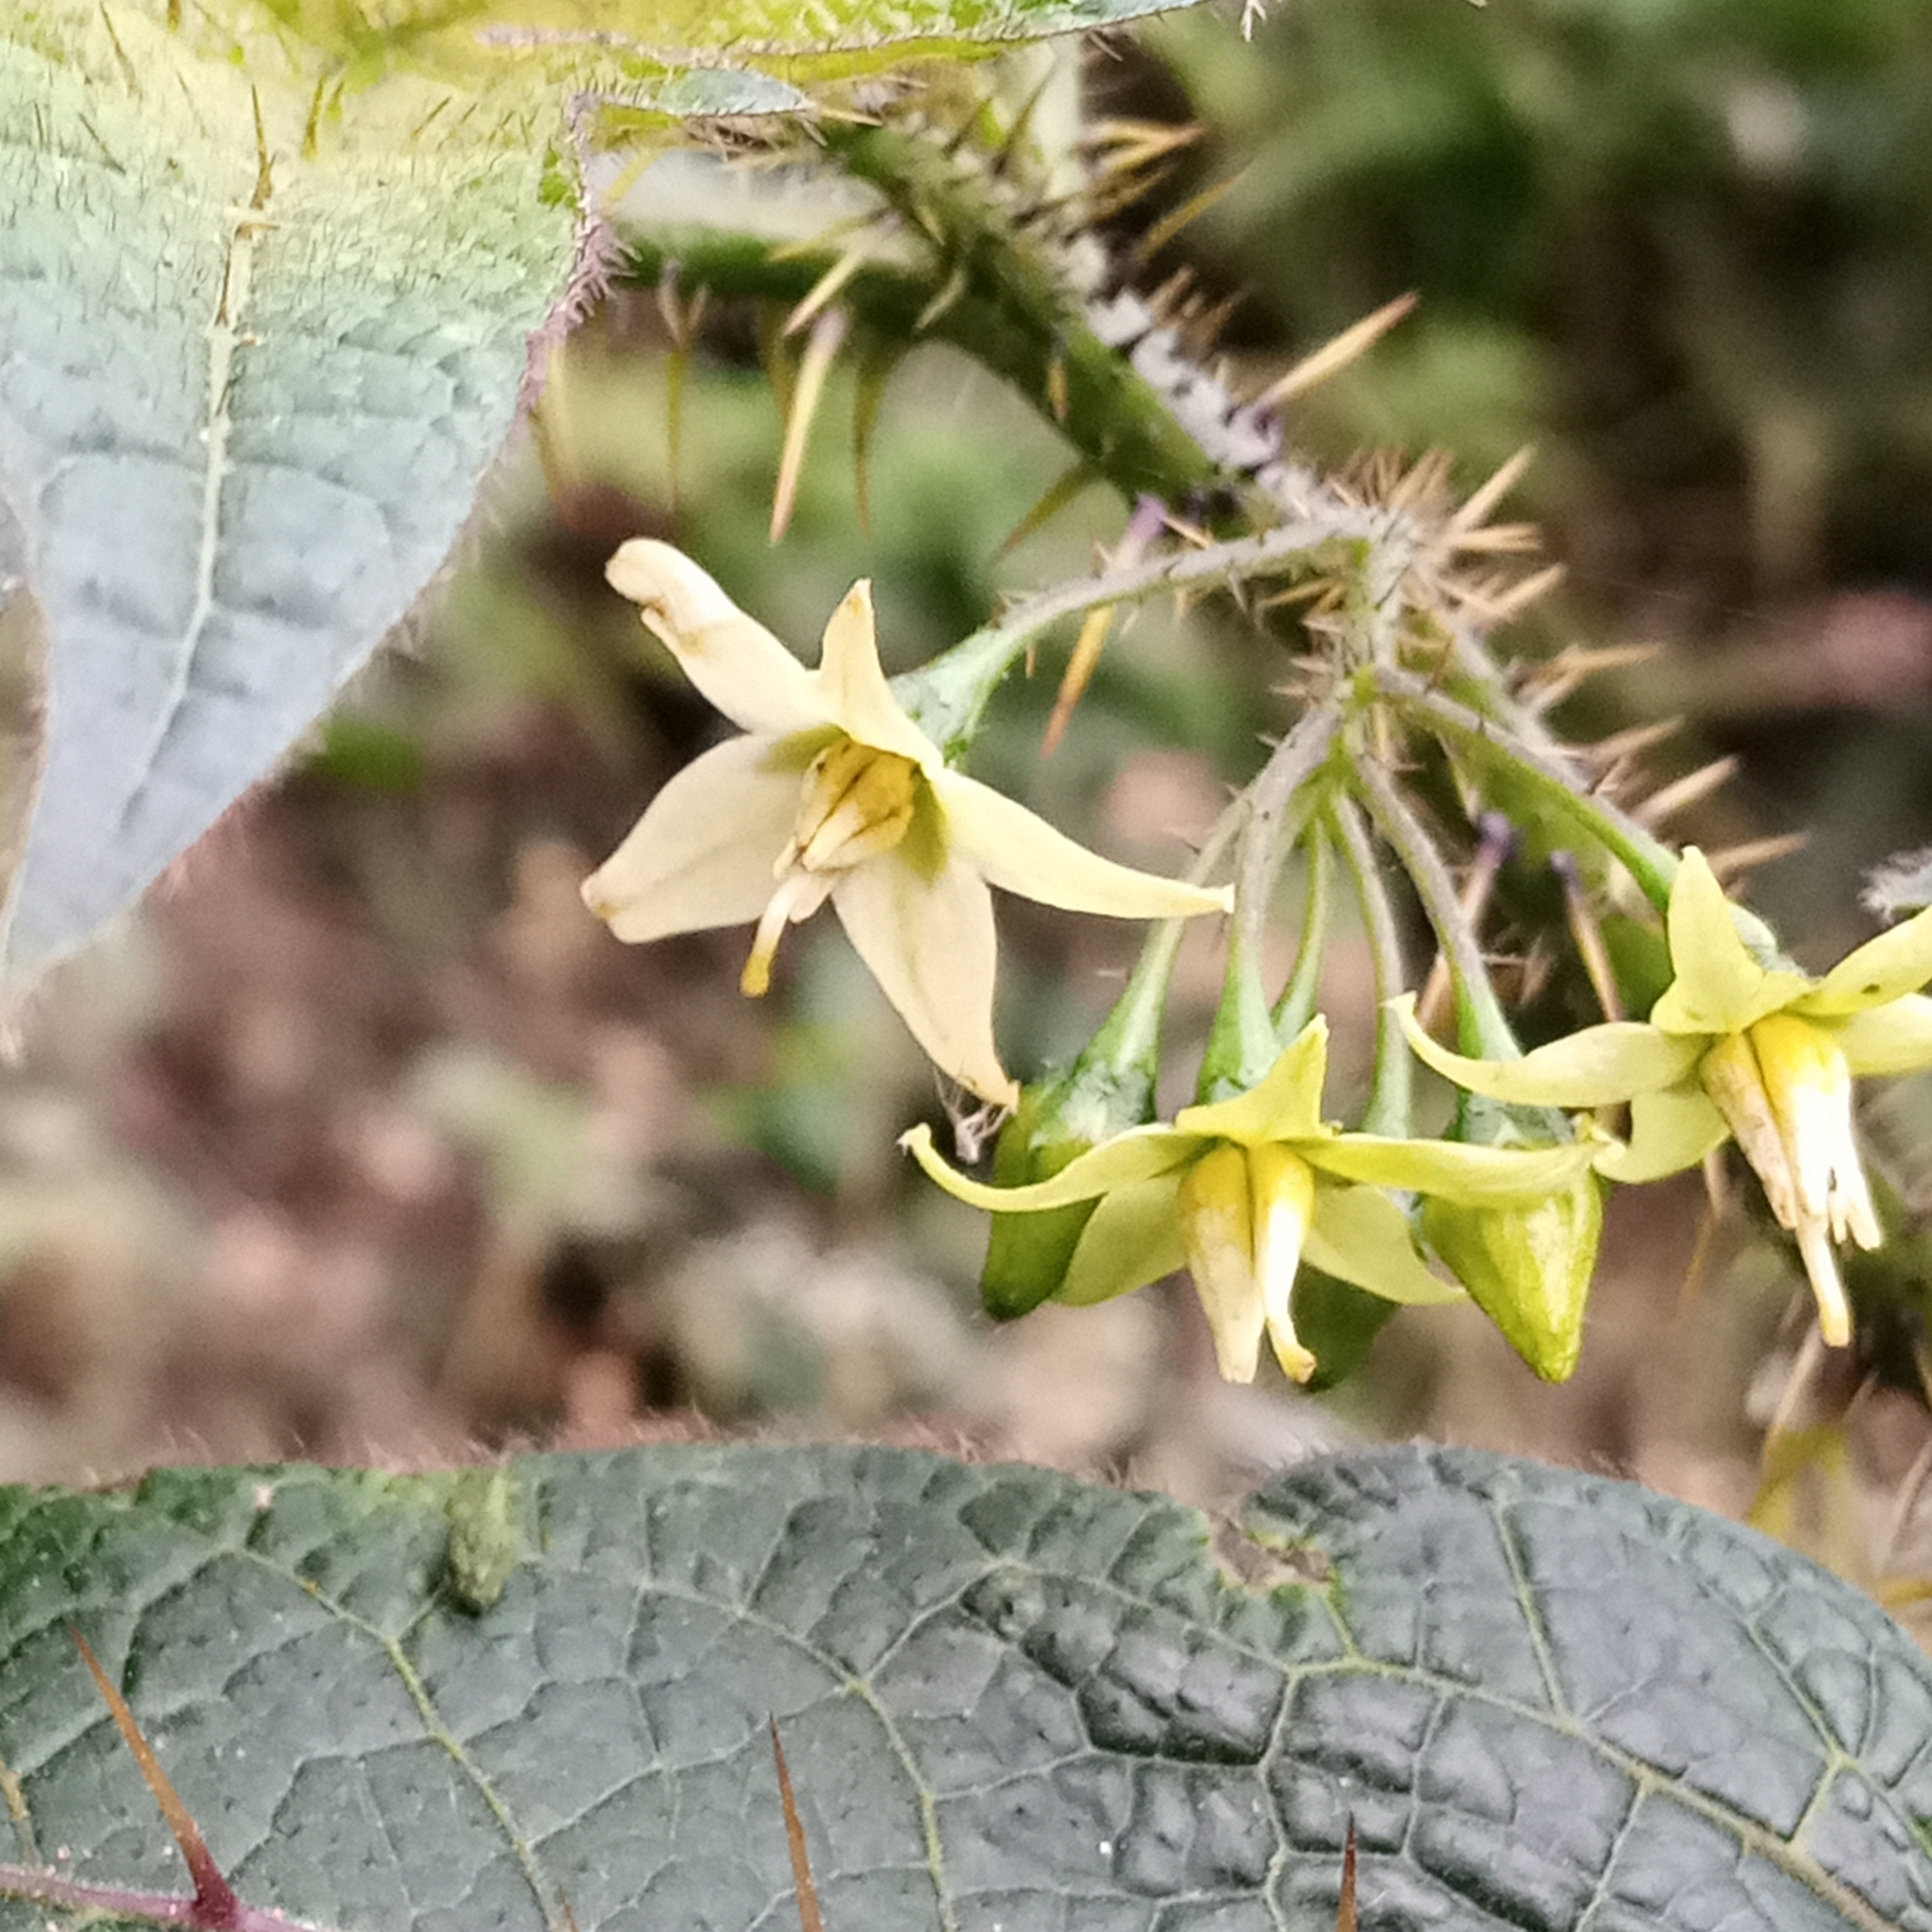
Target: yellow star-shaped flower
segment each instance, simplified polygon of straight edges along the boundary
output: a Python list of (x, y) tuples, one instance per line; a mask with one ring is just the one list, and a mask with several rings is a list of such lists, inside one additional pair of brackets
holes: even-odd
[(878, 660), (869, 584), (855, 584), (826, 626), (820, 667), (808, 671), (776, 638), (740, 609), (706, 572), (669, 544), (640, 538), (621, 546), (606, 571), (706, 697), (744, 733), (706, 752), (666, 784), (616, 852), (584, 882), (585, 901), (625, 941), (754, 922), (758, 928), (741, 983), (747, 994), (762, 994), (781, 933), (829, 901), (858, 952), (924, 1049), (942, 1071), (983, 1098), (1008, 1105), (1018, 1091), (1000, 1063), (991, 1029), (995, 957), (991, 885), (1069, 910), (1157, 919), (1229, 909), (1230, 893), (1136, 872), (1088, 851), (1002, 794), (955, 771), (892, 695)]
[(1629, 1102), (1632, 1126), (1628, 1143), (1603, 1142), (1595, 1165), (1611, 1179), (1641, 1182), (1689, 1167), (1732, 1136), (1758, 1175), (1778, 1224), (1795, 1235), (1817, 1300), (1823, 1335), (1835, 1347), (1850, 1341), (1850, 1314), (1833, 1246), (1847, 1240), (1874, 1248), (1882, 1238), (1852, 1127), (1853, 1075), (1898, 1074), (1932, 1065), (1932, 1001), (1916, 991), (1932, 978), (1932, 909), (1857, 947), (1825, 975), (1813, 979), (1781, 959), (1762, 958), (1743, 940), (1733, 908), (1701, 853), (1686, 851), (1672, 888), (1665, 927), (1674, 976), (1645, 1023), (1619, 1022), (1590, 1027), (1512, 1061), (1467, 1059), (1438, 1045), (1415, 1025), (1411, 1001), (1404, 1007), (1404, 1025), (1419, 1056), (1454, 1082), (1499, 1100), (1577, 1108)]
[(916, 1127), (901, 1141), (931, 1178), (957, 1198), (998, 1213), (1027, 1213), (1096, 1199), (1056, 1298), (1083, 1306), (1124, 1293), (1187, 1266), (1213, 1330), (1221, 1374), (1231, 1382), (1254, 1379), (1264, 1331), (1287, 1374), (1306, 1382), (1318, 1364), (1294, 1329), (1290, 1299), (1301, 1260), (1392, 1301), (1425, 1304), (1461, 1299), (1461, 1288), (1432, 1274), (1419, 1257), (1407, 1217), (1382, 1188), (1413, 1191), (1473, 1205), (1525, 1203), (1566, 1187), (1588, 1171), (1591, 1150), (1582, 1143), (1541, 1149), (1498, 1148), (1345, 1132), (1320, 1118), (1328, 1037), (1319, 1015), (1282, 1054), (1258, 1086), (1225, 1101), (1184, 1108), (1172, 1124), (1133, 1127), (1100, 1143), (1046, 1180), (1008, 1189), (977, 1183), (955, 1172), (936, 1154), (928, 1127)]

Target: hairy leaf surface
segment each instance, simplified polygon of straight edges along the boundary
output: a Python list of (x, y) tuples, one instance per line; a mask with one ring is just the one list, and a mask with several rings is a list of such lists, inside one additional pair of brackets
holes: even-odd
[[(1629, 1487), (1475, 1454), (1397, 1450), (1306, 1465), (1276, 1479), (1215, 1549), (1205, 1519), (1167, 1500), (1093, 1489), (1033, 1469), (967, 1467), (909, 1452), (696, 1447), (523, 1459), (508, 1483), (290, 1470), (167, 1472), (125, 1493), (0, 1492), (0, 1744), (37, 1848), (79, 1879), (183, 1890), (161, 1823), (66, 1633), (70, 1618), (91, 1637), (244, 1898), (311, 1923), (375, 1932), (548, 1927), (568, 1908), (584, 1932), (792, 1932), (789, 1862), (766, 1723), (779, 1721), (832, 1932), (1134, 1932), (1331, 1927), (1349, 1820), (1360, 1836), (1362, 1927), (1697, 1932), (1932, 1926), (1932, 1670), (1869, 1601), (1753, 1533)], [(38, 1930), (44, 1907), (0, 1903), (0, 1925)]]
[(161, 0), (97, 7), (66, 0), (0, 30), (0, 574), (39, 602), (48, 655), (42, 783), (10, 906), (9, 976), (17, 983), (75, 946), (138, 893), (291, 743), (443, 562), (509, 426), (533, 330), (562, 290), (575, 226), (569, 193), (542, 192), (546, 126), (500, 102), (483, 114), (418, 80), (344, 95), (322, 60), (257, 36), (223, 60), (166, 25)]
[(681, 116), (771, 112), (808, 105), (798, 84), (1135, 16), (1152, 0), (833, 0), (809, 8), (745, 0), (32, 0), (0, 11), (0, 598), (32, 598), (46, 661), (38, 792), (8, 905), (3, 979), (17, 989), (125, 908), (288, 749), (445, 562), (513, 418), (537, 331), (565, 294), (577, 246), (580, 165), (600, 140), (658, 137)]

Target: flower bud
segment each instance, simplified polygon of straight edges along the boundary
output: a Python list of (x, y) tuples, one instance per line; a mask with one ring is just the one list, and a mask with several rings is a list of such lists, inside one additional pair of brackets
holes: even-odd
[[(993, 1182), (1011, 1188), (1049, 1178), (1110, 1134), (1145, 1119), (1152, 1087), (1139, 1108), (1122, 1104), (1116, 1123), (1107, 1124), (1113, 1108), (1083, 1060), (1064, 1072), (1024, 1089), (1018, 1108), (1000, 1134), (994, 1153)], [(996, 1321), (1018, 1318), (1056, 1294), (1064, 1280), (1078, 1240), (1098, 1203), (1089, 1199), (1061, 1208), (992, 1216), (980, 1285), (985, 1308)]]
[[(1050, 1179), (1088, 1149), (1153, 1119), (1165, 995), (1180, 937), (1179, 922), (1170, 922), (1151, 935), (1123, 993), (1107, 1019), (1071, 1066), (1026, 1087), (994, 1150), (993, 1180), (1003, 1188)], [(981, 1281), (982, 1304), (996, 1321), (1017, 1318), (1061, 1292), (1076, 1245), (1098, 1203), (1088, 1199), (1063, 1208), (994, 1215)]]
[[(1528, 1365), (1546, 1381), (1563, 1382), (1574, 1373), (1580, 1354), (1583, 1316), (1603, 1226), (1603, 1186), (1593, 1174), (1586, 1171), (1559, 1191), (1523, 1206), (1458, 1204), (1430, 1195), (1423, 1203), (1422, 1230), (1426, 1241)], [(1477, 1101), (1463, 1111), (1458, 1138), (1484, 1144), (1504, 1145), (1569, 1138), (1568, 1124), (1560, 1114)]]

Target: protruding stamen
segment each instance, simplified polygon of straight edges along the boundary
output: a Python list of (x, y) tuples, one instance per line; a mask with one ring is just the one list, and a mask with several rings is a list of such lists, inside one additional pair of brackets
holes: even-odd
[(741, 976), (741, 991), (749, 997), (761, 997), (769, 991), (772, 961), (786, 924), (800, 922), (820, 908), (829, 895), (835, 880), (824, 875), (796, 870), (781, 880), (758, 921), (752, 950)]
[(1722, 1037), (1706, 1055), (1699, 1068), (1701, 1081), (1760, 1181), (1778, 1225), (1795, 1231), (1799, 1223), (1799, 1198), (1780, 1127), (1748, 1036), (1738, 1032)]
[(825, 902), (841, 874), (898, 846), (914, 816), (919, 774), (913, 760), (842, 737), (818, 755), (806, 773), (792, 835), (774, 868), (776, 888), (762, 915), (740, 983), (747, 996), (761, 997), (769, 989), (772, 961), (785, 926), (807, 919)]

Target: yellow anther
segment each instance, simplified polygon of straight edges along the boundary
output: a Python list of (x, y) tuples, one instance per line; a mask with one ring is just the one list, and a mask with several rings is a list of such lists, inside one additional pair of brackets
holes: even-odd
[(912, 822), (919, 771), (911, 759), (843, 739), (825, 748), (808, 769), (790, 851), (780, 867), (817, 873), (843, 871), (896, 848)]
[(806, 920), (824, 903), (835, 881), (826, 876), (794, 870), (780, 881), (758, 922), (752, 950), (741, 974), (741, 990), (747, 997), (761, 997), (769, 991), (772, 962), (785, 925)]
[(1252, 1202), (1256, 1279), (1271, 1341), (1283, 1372), (1296, 1382), (1307, 1382), (1317, 1368), (1316, 1357), (1297, 1338), (1291, 1316), (1291, 1294), (1313, 1210), (1315, 1179), (1309, 1165), (1286, 1144), (1266, 1141), (1248, 1150), (1248, 1174)]
[(898, 846), (914, 815), (918, 769), (910, 759), (843, 738), (822, 751), (806, 771), (792, 837), (773, 869), (777, 885), (761, 916), (741, 981), (741, 991), (756, 998), (768, 991), (773, 959), (786, 925), (803, 921), (823, 907), (842, 874)]

